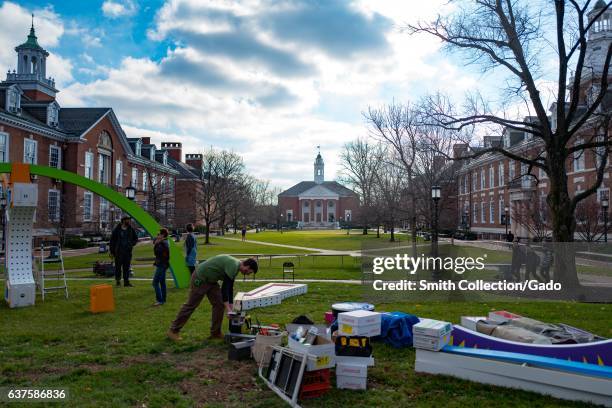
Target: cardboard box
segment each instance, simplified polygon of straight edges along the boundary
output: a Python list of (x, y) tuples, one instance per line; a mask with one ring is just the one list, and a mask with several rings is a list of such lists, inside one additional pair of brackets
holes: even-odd
[(379, 336), (381, 332), (381, 327), (380, 323), (376, 324), (377, 323), (366, 325), (355, 326), (341, 323), (340, 322), (338, 332), (340, 335), (351, 336), (363, 336), (372, 337)]
[(470, 330), (477, 331), (476, 328), (476, 323), (481, 320), (485, 320), (488, 319), (484, 316), (462, 316), (461, 319), (461, 326), (462, 326)]
[(353, 376), (363, 378), (367, 378), (367, 365), (352, 364), (342, 363), (338, 363), (336, 366), (336, 376)]
[(363, 377), (346, 376), (342, 376), (336, 375), (336, 384), (337, 388), (342, 389), (346, 389), (363, 390), (367, 389), (367, 378)]
[(313, 356), (313, 359), (309, 358), (307, 365), (307, 371), (313, 371), (333, 367), (335, 364), (335, 344), (325, 337), (318, 335), (316, 337), (313, 345), (306, 345), (294, 340), (290, 335), (288, 339), (288, 347), (294, 351), (307, 354)]
[(369, 311), (363, 310), (355, 310), (357, 311), (338, 313), (338, 324), (346, 324), (352, 326), (358, 326), (378, 324), (379, 326), (381, 323), (381, 317), (380, 313), (376, 312)]
[(415, 338), (418, 335), (430, 336), (435, 337), (439, 337), (447, 333), (450, 333), (452, 329), (452, 323), (432, 319), (420, 318), (420, 320), (417, 324), (413, 325), (413, 334)]
[(413, 344), (414, 348), (427, 350), (434, 351), (438, 351), (442, 349), (446, 345), (450, 342), (451, 333), (449, 332), (444, 334), (437, 337), (431, 336), (415, 335), (413, 338)]
[(359, 357), (339, 356), (335, 356), (335, 360), (336, 364), (348, 364), (366, 366), (374, 366), (375, 362), (374, 357)]

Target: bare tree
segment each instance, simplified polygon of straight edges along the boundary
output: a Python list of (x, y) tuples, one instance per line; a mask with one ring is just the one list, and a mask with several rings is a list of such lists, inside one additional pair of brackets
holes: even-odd
[(360, 217), (363, 223), (363, 234), (367, 235), (370, 222), (375, 218), (374, 198), (374, 190), (380, 168), (383, 164), (384, 158), (384, 151), (380, 143), (370, 143), (366, 140), (361, 139), (357, 139), (344, 145), (344, 149), (341, 155), (341, 161), (342, 173), (341, 180), (352, 187), (359, 195), (361, 202)]
[(551, 226), (550, 221), (549, 209), (546, 203), (542, 200), (538, 200), (536, 196), (532, 194), (529, 200), (516, 201), (511, 209), (512, 213), (512, 220), (517, 224), (523, 227), (540, 242), (550, 237)]
[(602, 209), (598, 202), (592, 197), (581, 202), (576, 209), (576, 218), (577, 226), (576, 230), (582, 240), (589, 242), (594, 242), (600, 240), (604, 234), (604, 226), (602, 220)]
[[(501, 145), (475, 151), (470, 157), (477, 157), (489, 153), (498, 153), (534, 168), (541, 169), (547, 174), (550, 186), (547, 199), (551, 214), (552, 235), (556, 242), (570, 242), (574, 240), (576, 207), (580, 202), (596, 192), (602, 182), (611, 144), (608, 132), (610, 115), (602, 104), (608, 89), (608, 75), (612, 50), (612, 44), (607, 45), (599, 71), (587, 59), (589, 33), (593, 33), (599, 17), (609, 9), (610, 2), (598, 2), (593, 9), (591, 1), (561, 0), (540, 3), (547, 11), (533, 6), (533, 2), (516, 0), (476, 0), (457, 2), (457, 11), (447, 17), (439, 17), (431, 23), (421, 23), (407, 27), (409, 34), (424, 33), (441, 40), (447, 50), (460, 52), (468, 63), (479, 65), (484, 72), (499, 71), (507, 74), (506, 98), (501, 106), (493, 106), (481, 95), (476, 93), (468, 97), (462, 110), (443, 109), (437, 103), (430, 103), (428, 110), (432, 123), (445, 128), (457, 130), (472, 129), (476, 134), (497, 129), (501, 133), (502, 128), (524, 132), (532, 136), (537, 148), (517, 152)], [(592, 149), (603, 149), (595, 181), (584, 190), (571, 197), (569, 190), (565, 164), (576, 155)], [(556, 58), (556, 86), (550, 118), (546, 108), (546, 95), (538, 85), (538, 80), (542, 75), (542, 58)], [(567, 289), (579, 288), (575, 264), (575, 255), (568, 251), (561, 262), (556, 262), (555, 278), (564, 283)], [(507, 106), (522, 100), (533, 118), (527, 121), (516, 119), (507, 114)], [(551, 41), (547, 36), (551, 29), (555, 35)]]
[(376, 174), (377, 181), (376, 185), (379, 207), (381, 211), (381, 218), (387, 230), (390, 230), (390, 241), (395, 242), (395, 227), (406, 211), (406, 203), (408, 196), (408, 179), (405, 168), (397, 165), (395, 158), (387, 158), (380, 167)]
[(211, 149), (203, 154), (203, 169), (200, 181), (202, 184), (202, 188), (200, 192), (201, 197), (196, 198), (201, 205), (203, 217), (206, 229), (205, 234), (205, 244), (210, 244), (210, 230), (213, 224), (221, 220), (224, 223), (230, 207), (232, 200), (239, 199), (238, 189), (236, 187), (241, 179), (244, 168), (243, 160), (240, 156), (233, 152), (224, 150), (218, 151)]
[(383, 142), (390, 147), (393, 152), (394, 159), (402, 168), (406, 191), (410, 192), (410, 213), (413, 248), (413, 253), (416, 254), (416, 198), (412, 186), (417, 148), (417, 142), (420, 130), (420, 121), (418, 109), (410, 104), (398, 104), (394, 103), (379, 109), (369, 108), (364, 116), (369, 126), (371, 136)]

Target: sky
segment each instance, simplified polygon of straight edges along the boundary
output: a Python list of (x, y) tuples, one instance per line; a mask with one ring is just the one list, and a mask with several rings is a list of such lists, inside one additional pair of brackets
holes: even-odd
[(149, 136), (159, 145), (163, 141), (183, 143), (183, 154), (203, 152), (211, 147), (232, 150), (242, 155), (249, 173), (283, 189), (303, 180), (313, 180), (313, 163), (319, 145), (324, 159), (326, 180), (336, 179), (339, 169), (339, 155), (344, 144), (369, 133), (362, 114), (369, 106), (379, 107), (394, 101), (406, 102), (440, 89), (452, 94), (462, 94), (479, 84), (480, 76), (440, 50), (440, 43), (429, 37), (407, 35), (402, 29), (407, 23), (431, 19), (451, 11), (445, 0), (280, 0), (170, 0), (0, 1), (0, 70), (16, 69), (15, 46), (25, 41), (31, 22), (32, 12), (39, 43), (49, 51), (47, 74), (55, 78), (60, 106), (112, 106), (129, 138)]

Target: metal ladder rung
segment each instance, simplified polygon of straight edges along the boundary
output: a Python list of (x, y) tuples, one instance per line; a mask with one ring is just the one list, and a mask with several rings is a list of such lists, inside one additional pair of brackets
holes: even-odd
[(64, 274), (63, 272), (59, 272), (55, 273), (51, 272), (45, 272), (44, 275), (44, 277), (48, 277), (63, 276)]
[(66, 289), (66, 286), (59, 286), (55, 287), (46, 287), (45, 286), (44, 291), (51, 291), (55, 290)]

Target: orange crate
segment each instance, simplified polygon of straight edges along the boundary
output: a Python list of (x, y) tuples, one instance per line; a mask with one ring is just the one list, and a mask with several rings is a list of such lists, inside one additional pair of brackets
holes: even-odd
[(115, 306), (113, 292), (113, 287), (108, 284), (101, 284), (90, 287), (90, 311), (93, 313), (107, 312), (111, 312), (115, 310)]

